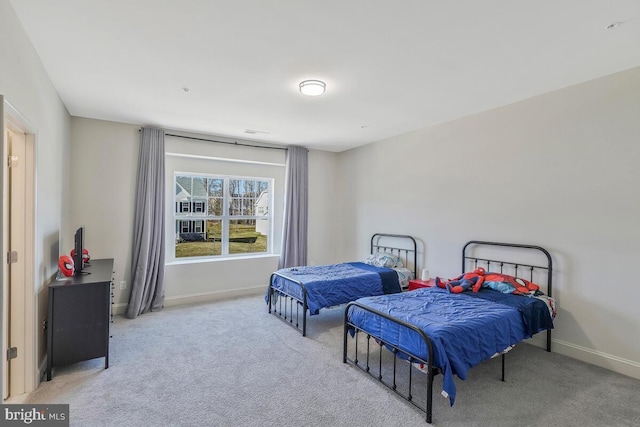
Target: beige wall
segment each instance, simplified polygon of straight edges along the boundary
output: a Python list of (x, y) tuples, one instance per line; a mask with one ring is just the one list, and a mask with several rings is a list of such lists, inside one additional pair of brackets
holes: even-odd
[(46, 316), (47, 302), (47, 286), (57, 272), (57, 263), (61, 239), (69, 238), (69, 232), (64, 220), (69, 213), (68, 206), (65, 201), (69, 199), (69, 170), (68, 166), (69, 148), (70, 117), (8, 1), (0, 0), (0, 93), (31, 125), (35, 130), (36, 183), (35, 266), (33, 287), (35, 300), (31, 302), (35, 309), (33, 323), (36, 327), (36, 353), (34, 370), (39, 369), (43, 362), (46, 350), (45, 336), (41, 325)]
[[(73, 117), (71, 121), (71, 136), (73, 152), (71, 214), (70, 222), (74, 228), (84, 224), (86, 231), (86, 245), (93, 258), (115, 257), (115, 294), (116, 310), (122, 312), (125, 308), (129, 298), (134, 193), (139, 141), (139, 126), (127, 124)], [(284, 166), (263, 166), (260, 173), (264, 177), (274, 177), (276, 182), (274, 195), (278, 220), (274, 224), (274, 251), (276, 255), (251, 259), (232, 259), (201, 262), (171, 262), (171, 252), (167, 254), (167, 265), (165, 269), (165, 292), (167, 305), (245, 293), (263, 293), (271, 273), (277, 268), (282, 222)], [(335, 171), (337, 165), (335, 153), (328, 153), (311, 150), (309, 154), (310, 180), (310, 240), (308, 252), (310, 260), (322, 265), (336, 260), (329, 240), (339, 241), (340, 236), (325, 232), (339, 219), (333, 201), (338, 185)], [(225, 158), (242, 158), (249, 160), (284, 164), (285, 158), (284, 151), (254, 149), (191, 141), (170, 137), (166, 137), (166, 151)], [(218, 173), (231, 173), (242, 176), (247, 166), (240, 163), (218, 162)], [(167, 176), (187, 168), (184, 159), (167, 157)], [(128, 288), (122, 292), (119, 288), (120, 281), (126, 281)], [(207, 168), (212, 162), (202, 162), (202, 167)], [(203, 174), (215, 171), (202, 169)], [(206, 135), (186, 134), (206, 138)]]
[(554, 288), (559, 307), (554, 334), (554, 350), (640, 378), (640, 318), (637, 314), (640, 288), (630, 276), (640, 257), (640, 199), (637, 195), (640, 180), (640, 67), (631, 70), (533, 98), (511, 105), (411, 133), (342, 153), (339, 160), (344, 192), (341, 207), (348, 230), (344, 242), (347, 258), (363, 251), (372, 232), (379, 231), (414, 234), (427, 249), (421, 256), (433, 276), (452, 277), (460, 273), (460, 248), (467, 240), (476, 239), (536, 244), (547, 248), (552, 254), (555, 265)]
[[(115, 293), (114, 300), (116, 304), (126, 303), (128, 296), (119, 290), (120, 281), (125, 280), (129, 282), (128, 271), (131, 255), (133, 222), (132, 215), (138, 154), (139, 126), (119, 123), (71, 117), (71, 184), (72, 196), (69, 201), (70, 211), (69, 221), (72, 231), (81, 226), (85, 226), (85, 246), (93, 259), (114, 258), (115, 282)], [(69, 240), (67, 246), (71, 249), (73, 241)]]
[(341, 252), (344, 239), (342, 232), (342, 222), (343, 214), (340, 202), (338, 198), (341, 192), (342, 182), (341, 184), (337, 160), (340, 154), (330, 152), (311, 150), (309, 154), (309, 188), (308, 245), (308, 264), (313, 265), (320, 265), (336, 263), (342, 261), (353, 261), (341, 257)]

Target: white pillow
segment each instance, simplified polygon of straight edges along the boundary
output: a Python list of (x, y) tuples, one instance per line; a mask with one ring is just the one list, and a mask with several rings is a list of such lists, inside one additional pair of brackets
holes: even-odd
[(409, 284), (409, 280), (413, 279), (413, 272), (410, 270), (406, 268), (402, 267), (396, 267), (394, 269), (398, 275), (399, 281), (401, 288), (405, 289), (407, 288)]
[(372, 254), (367, 257), (364, 263), (372, 265), (379, 267), (385, 267), (389, 268), (398, 267), (403, 267), (403, 264), (400, 258), (397, 256), (388, 252), (381, 252)]

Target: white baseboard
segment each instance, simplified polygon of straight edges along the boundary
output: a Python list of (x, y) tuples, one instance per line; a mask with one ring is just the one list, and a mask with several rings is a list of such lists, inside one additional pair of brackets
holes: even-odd
[[(225, 300), (247, 296), (261, 295), (265, 293), (265, 286), (264, 286), (233, 290), (191, 294), (169, 297), (165, 298), (164, 307), (168, 307), (196, 303), (208, 302)], [(127, 308), (127, 303), (122, 303), (113, 305), (113, 312), (115, 315), (124, 314)]]
[(559, 340), (553, 340), (552, 349), (553, 351), (609, 370), (638, 379), (640, 379), (640, 363), (602, 352), (590, 349), (567, 342)]
[(112, 307), (112, 314), (116, 315), (120, 315), (125, 313), (127, 308), (128, 304), (122, 303), (118, 304), (114, 304)]
[(225, 300), (247, 296), (251, 296), (264, 295), (266, 288), (264, 285), (259, 287), (247, 288), (228, 291), (221, 291), (215, 292), (184, 295), (165, 298), (164, 306), (166, 307), (201, 302), (207, 302)]
[[(584, 362), (610, 370), (614, 372), (634, 378), (640, 379), (640, 363), (609, 354), (584, 347), (561, 340), (552, 338), (551, 350), (556, 353), (564, 355)], [(541, 332), (526, 342), (546, 349), (546, 334)]]

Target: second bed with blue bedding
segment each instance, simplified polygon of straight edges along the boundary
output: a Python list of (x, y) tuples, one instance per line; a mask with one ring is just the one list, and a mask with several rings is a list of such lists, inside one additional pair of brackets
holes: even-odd
[[(374, 266), (360, 262), (350, 262), (332, 265), (296, 267), (278, 270), (272, 277), (271, 287), (301, 300), (305, 291), (308, 311), (311, 315), (318, 314), (321, 308), (336, 306), (355, 300), (364, 296), (373, 296), (401, 292), (397, 273), (393, 269)], [(297, 283), (303, 283), (303, 288)]]
[[(502, 357), (502, 380), (505, 372), (505, 353), (515, 345), (539, 332), (546, 331), (548, 352), (551, 348), (551, 332), (556, 311), (552, 293), (552, 260), (548, 250), (536, 245), (479, 241), (468, 241), (462, 249), (462, 272), (475, 270), (480, 266), (493, 275), (501, 275), (507, 283), (527, 281), (544, 285), (547, 291), (544, 295), (537, 284), (535, 291), (519, 295), (512, 293), (507, 286), (497, 286), (505, 283), (484, 282), (486, 286), (475, 292), (452, 293), (447, 289), (436, 287), (419, 289), (405, 293), (362, 298), (348, 304), (345, 310), (343, 362), (352, 364), (373, 377), (426, 413), (427, 423), (432, 421), (432, 397), (434, 376), (441, 373), (443, 394), (452, 406), (456, 397), (455, 375), (465, 380), (470, 369), (483, 361), (498, 355)], [(427, 374), (424, 407), (415, 392), (423, 393), (412, 376), (414, 366)], [(397, 359), (408, 361), (408, 371), (401, 371)]]
[(487, 359), (506, 350), (539, 332), (553, 327), (548, 308), (544, 302), (535, 298), (504, 294), (488, 289), (483, 289), (476, 293), (451, 294), (446, 290), (435, 287), (420, 289), (398, 295), (361, 298), (348, 308), (347, 317), (349, 322), (385, 342), (392, 343), (401, 351), (416, 356), (425, 361), (429, 360), (427, 345), (421, 336), (415, 331), (376, 313), (382, 313), (417, 327), (427, 335), (433, 348), (433, 365), (443, 373), (443, 388), (453, 405), (456, 393), (454, 374), (464, 380), (470, 368)]
[(363, 262), (350, 262), (318, 266), (298, 266), (279, 269), (271, 275), (265, 296), (269, 312), (276, 315), (306, 335), (307, 314), (316, 315), (323, 308), (333, 307), (350, 302), (362, 297), (396, 293), (400, 293), (403, 287), (408, 286), (408, 281), (415, 277), (417, 258), (417, 248), (415, 239), (408, 235), (376, 233), (371, 237), (370, 254)]

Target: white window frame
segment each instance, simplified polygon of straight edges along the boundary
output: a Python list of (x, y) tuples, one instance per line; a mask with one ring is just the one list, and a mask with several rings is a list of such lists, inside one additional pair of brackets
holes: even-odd
[[(220, 220), (222, 224), (221, 249), (221, 254), (192, 257), (175, 257), (175, 245), (173, 249), (173, 259), (178, 260), (183, 260), (231, 258), (240, 256), (247, 257), (273, 255), (273, 217), (271, 213), (273, 209), (274, 178), (210, 174), (194, 172), (181, 172), (175, 171), (173, 178), (173, 188), (175, 188), (176, 181), (178, 176), (203, 178), (223, 180), (223, 202), (222, 215), (208, 215), (208, 196), (204, 203), (204, 212), (196, 212), (195, 202), (200, 200), (191, 200), (191, 212), (177, 212), (173, 209), (173, 238), (167, 241), (177, 242), (178, 237), (175, 225), (176, 221), (193, 221), (202, 220), (204, 225), (209, 220)], [(267, 183), (267, 189), (269, 196), (267, 215), (258, 215), (257, 211), (252, 215), (230, 215), (230, 199), (229, 180), (261, 181)], [(229, 254), (229, 231), (230, 221), (252, 219), (258, 222), (266, 219), (268, 223), (267, 247), (265, 252), (259, 252), (235, 254)], [(176, 195), (174, 191), (173, 198), (173, 206), (177, 206)], [(179, 228), (182, 229), (182, 223)]]

